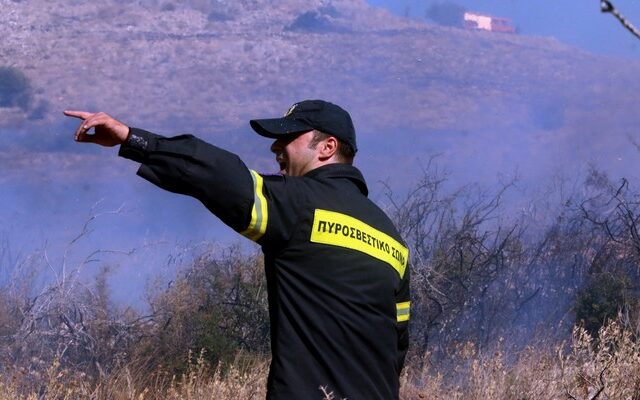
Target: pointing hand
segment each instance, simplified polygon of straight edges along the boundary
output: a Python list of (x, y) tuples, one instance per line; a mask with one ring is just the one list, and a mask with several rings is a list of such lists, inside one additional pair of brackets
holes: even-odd
[[(129, 133), (129, 127), (104, 112), (93, 113), (81, 111), (74, 111), (68, 110), (63, 112), (67, 116), (74, 117), (82, 120), (82, 122), (75, 132), (75, 140), (78, 142), (84, 142), (95, 143), (100, 145), (109, 147), (121, 144), (125, 142)], [(87, 133), (91, 128), (95, 128), (95, 132), (92, 134)]]

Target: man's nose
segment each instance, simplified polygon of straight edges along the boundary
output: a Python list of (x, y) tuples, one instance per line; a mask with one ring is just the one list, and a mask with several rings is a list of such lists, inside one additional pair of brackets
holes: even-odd
[(271, 151), (274, 153), (278, 153), (282, 151), (283, 147), (282, 141), (281, 139), (277, 139), (272, 143), (271, 147)]

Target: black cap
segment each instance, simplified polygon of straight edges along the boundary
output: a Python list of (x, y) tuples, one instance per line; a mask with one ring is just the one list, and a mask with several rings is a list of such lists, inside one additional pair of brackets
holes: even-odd
[(351, 146), (355, 154), (357, 150), (355, 131), (350, 115), (342, 108), (332, 103), (321, 100), (304, 100), (291, 106), (283, 118), (262, 119), (250, 120), (250, 125), (258, 134), (270, 138), (278, 138), (286, 135), (306, 132), (314, 129), (336, 137)]

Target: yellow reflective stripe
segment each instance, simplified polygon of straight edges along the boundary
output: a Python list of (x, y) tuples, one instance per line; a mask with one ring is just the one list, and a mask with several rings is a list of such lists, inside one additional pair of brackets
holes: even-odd
[(319, 209), (316, 208), (310, 242), (332, 245), (359, 251), (387, 263), (397, 271), (402, 279), (406, 270), (408, 255), (408, 249), (390, 236), (353, 217), (336, 212)]
[(257, 172), (250, 170), (251, 175), (254, 183), (254, 202), (251, 214), (251, 220), (247, 229), (240, 233), (243, 235), (254, 241), (259, 240), (265, 232), (266, 230), (268, 218), (268, 212), (267, 201), (263, 194), (263, 179)]
[(401, 302), (403, 303), (398, 303), (396, 304), (397, 312), (397, 322), (399, 322), (408, 321), (410, 316), (410, 302)]

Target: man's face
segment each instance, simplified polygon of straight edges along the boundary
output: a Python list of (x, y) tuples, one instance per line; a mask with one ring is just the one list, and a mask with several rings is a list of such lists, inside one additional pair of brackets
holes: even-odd
[(295, 176), (302, 176), (313, 169), (317, 167), (318, 159), (318, 150), (310, 148), (310, 144), (313, 138), (313, 131), (309, 131), (298, 135), (285, 136), (274, 141), (271, 146), (271, 150), (276, 156), (276, 160), (280, 167), (280, 173), (284, 175)]

